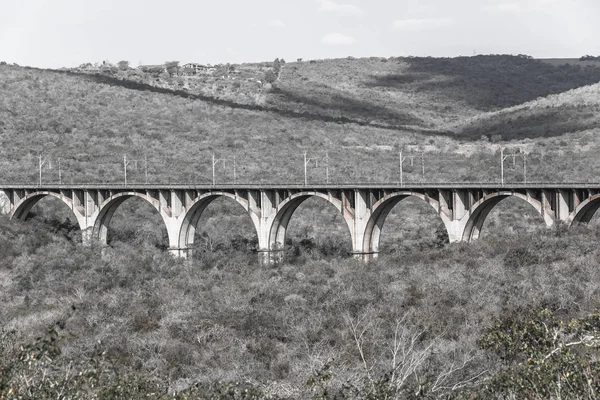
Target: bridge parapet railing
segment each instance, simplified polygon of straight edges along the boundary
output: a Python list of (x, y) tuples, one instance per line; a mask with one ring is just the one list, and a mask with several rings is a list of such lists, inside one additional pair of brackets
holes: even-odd
[(470, 188), (475, 189), (501, 189), (505, 190), (516, 189), (600, 189), (600, 182), (538, 182), (516, 183), (485, 182), (433, 182), (405, 183), (383, 182), (379, 183), (367, 182), (345, 183), (318, 183), (310, 184), (278, 183), (274, 182), (257, 184), (253, 183), (219, 184), (214, 185), (208, 184), (192, 184), (172, 183), (164, 184), (156, 183), (152, 184), (122, 183), (92, 183), (70, 184), (56, 184), (48, 183), (43, 185), (27, 183), (0, 183), (0, 190), (20, 189), (35, 190), (53, 189), (76, 190), (91, 190), (95, 189), (102, 190), (122, 190), (126, 189), (137, 190), (211, 190), (236, 189), (243, 190), (278, 189), (301, 190), (330, 189), (446, 189)]

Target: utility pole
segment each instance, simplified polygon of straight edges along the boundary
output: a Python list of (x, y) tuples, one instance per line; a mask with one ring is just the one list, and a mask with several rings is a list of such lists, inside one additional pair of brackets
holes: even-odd
[(329, 182), (329, 158), (327, 150), (326, 152), (326, 183), (328, 186)]
[(215, 173), (215, 169), (216, 163), (220, 160), (215, 160), (215, 155), (213, 152), (212, 157), (212, 184), (214, 187), (216, 182)]
[(58, 170), (59, 184), (62, 185), (62, 176), (61, 163), (61, 159), (59, 156), (58, 161)]
[(527, 181), (527, 166), (526, 155), (525, 153), (519, 154), (515, 153), (507, 154), (504, 153), (504, 148), (501, 148), (501, 184), (503, 187), (505, 183), (504, 176), (504, 161), (509, 158), (512, 158), (513, 162), (513, 165), (516, 165), (516, 158), (523, 158), (523, 177), (525, 184)]
[(47, 161), (43, 160), (41, 153), (38, 157), (39, 161), (39, 186), (42, 186), (42, 168), (45, 164), (46, 162)]
[(526, 155), (527, 154), (523, 153), (523, 161), (524, 179), (524, 183), (527, 183), (527, 160)]
[(505, 148), (501, 148), (501, 186), (504, 186), (504, 149)]
[(405, 158), (402, 157), (402, 150), (400, 150), (399, 153), (399, 164), (400, 182), (400, 186), (403, 187), (403, 163), (405, 159)]
[(325, 161), (325, 165), (326, 183), (329, 184), (329, 156), (327, 151), (325, 154), (325, 158), (308, 158), (306, 150), (303, 154), (304, 158), (304, 185), (307, 186), (308, 184), (308, 166), (311, 162), (315, 162), (315, 168), (319, 168), (319, 163), (318, 165), (319, 160)]
[(124, 155), (123, 159), (124, 173), (124, 184), (127, 185), (127, 166), (131, 163), (131, 159), (129, 162), (127, 159), (127, 155)]
[(425, 181), (425, 170), (424, 155), (424, 151), (421, 152), (421, 156), (422, 174), (422, 183), (426, 182)]
[(309, 158), (307, 158), (307, 153), (308, 152), (304, 151), (304, 186), (307, 186), (307, 167), (308, 163), (312, 160)]
[(144, 156), (144, 160), (145, 164), (144, 163), (145, 169), (145, 183), (148, 184), (148, 163), (147, 156)]
[(224, 158), (220, 159), (216, 158), (214, 152), (212, 155), (212, 186), (216, 185), (216, 167), (219, 162), (223, 162), (224, 165), (227, 162), (231, 162), (233, 167), (233, 179), (235, 185), (237, 182), (237, 162), (235, 154), (231, 159)]
[(237, 184), (237, 180), (236, 165), (236, 156), (234, 153), (233, 158), (233, 177), (234, 185)]
[[(402, 187), (404, 186), (403, 173), (403, 163), (408, 159), (410, 159), (410, 164), (412, 168), (414, 165), (414, 160), (416, 156), (407, 156), (403, 157), (403, 152), (401, 149), (399, 152), (398, 164), (399, 168), (400, 182), (400, 186)], [(420, 156), (421, 164), (421, 182), (425, 182), (425, 170), (424, 155), (424, 151), (422, 151)]]

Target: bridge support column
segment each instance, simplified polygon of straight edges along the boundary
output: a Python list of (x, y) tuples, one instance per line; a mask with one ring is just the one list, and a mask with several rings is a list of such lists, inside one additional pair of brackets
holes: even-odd
[(182, 244), (180, 236), (182, 225), (186, 215), (186, 203), (189, 199), (184, 190), (171, 190), (169, 191), (159, 191), (159, 211), (167, 229), (169, 244), (168, 252), (175, 257), (182, 258), (186, 258), (191, 257), (191, 250), (184, 241)]
[(264, 250), (258, 249), (257, 251), (259, 264), (264, 266), (269, 265), (275, 265), (280, 264), (285, 261), (285, 250), (281, 249), (269, 250)]
[(472, 195), (466, 195), (455, 190), (438, 190), (437, 198), (439, 206), (438, 213), (442, 219), (448, 235), (449, 242), (452, 243), (463, 241), (465, 226), (465, 222), (464, 217), (466, 213), (466, 202), (472, 199)]
[(556, 196), (554, 218), (556, 221), (563, 222), (567, 221), (571, 213), (574, 209), (575, 197), (572, 190), (565, 190), (557, 189), (556, 192)]
[(452, 190), (451, 195), (451, 202), (452, 208), (450, 213), (451, 219), (445, 223), (448, 234), (449, 242), (454, 243), (464, 241), (468, 241), (469, 239), (465, 237), (465, 230), (468, 218), (468, 211), (472, 204), (472, 195), (468, 189), (458, 189), (456, 190)]
[(83, 211), (83, 215), (79, 222), (82, 236), (82, 244), (85, 246), (91, 246), (94, 239), (93, 232), (94, 234), (94, 227), (96, 220), (102, 197), (98, 190), (85, 190), (80, 197), (73, 194), (74, 203), (73, 204), (74, 211), (79, 208)]
[(461, 220), (453, 220), (449, 221), (444, 224), (447, 230), (449, 243), (455, 243), (469, 240), (464, 238), (466, 225), (466, 221), (463, 219)]
[(378, 258), (378, 249), (371, 246), (370, 240), (365, 240), (365, 235), (367, 227), (372, 215), (372, 207), (375, 202), (370, 191), (362, 189), (358, 189), (350, 193), (343, 193), (342, 198), (342, 209), (345, 219), (352, 222), (351, 231), (352, 244), (353, 248), (352, 253), (355, 259), (361, 260), (365, 262), (369, 262)]
[(260, 265), (270, 265), (279, 263), (284, 261), (285, 257), (284, 244), (279, 249), (274, 237), (271, 237), (272, 219), (277, 211), (277, 195), (275, 191), (269, 190), (252, 190), (248, 192), (248, 211), (253, 221), (256, 225), (258, 240), (258, 245), (257, 252)]

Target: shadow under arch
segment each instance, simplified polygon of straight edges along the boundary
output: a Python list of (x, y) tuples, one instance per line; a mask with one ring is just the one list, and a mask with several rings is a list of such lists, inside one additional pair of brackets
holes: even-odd
[[(244, 208), (245, 212), (249, 210), (249, 204), (248, 200), (241, 198), (230, 193), (218, 191), (219, 192), (210, 192), (197, 197), (187, 211), (181, 225), (178, 235), (179, 248), (185, 248), (189, 252), (194, 243), (195, 234), (201, 217), (208, 206), (214, 201), (221, 198), (229, 199)], [(253, 213), (249, 213), (257, 238), (259, 235), (259, 223), (258, 216)]]
[(34, 206), (41, 200), (46, 197), (52, 197), (58, 199), (67, 206), (72, 213), (77, 218), (78, 225), (81, 230), (85, 229), (85, 218), (83, 214), (83, 210), (73, 206), (73, 200), (70, 198), (59, 193), (48, 191), (38, 191), (27, 195), (15, 204), (9, 215), (11, 219), (26, 220)]
[(127, 200), (134, 197), (142, 199), (148, 202), (153, 208), (157, 210), (169, 234), (168, 223), (160, 209), (160, 204), (158, 200), (144, 194), (136, 192), (121, 192), (123, 193), (118, 193), (108, 198), (100, 205), (99, 210), (92, 218), (95, 221), (92, 232), (92, 238), (98, 241), (103, 245), (108, 245), (108, 229), (113, 216), (119, 207)]
[(522, 200), (533, 207), (538, 214), (542, 217), (547, 227), (554, 226), (554, 218), (545, 212), (541, 202), (521, 193), (508, 191), (499, 191), (487, 195), (473, 205), (463, 232), (463, 241), (469, 242), (479, 238), (485, 221), (491, 211), (503, 200), (509, 198), (517, 198)]
[(385, 221), (392, 210), (397, 204), (406, 199), (413, 198), (421, 200), (430, 205), (440, 217), (446, 230), (451, 219), (445, 214), (440, 211), (439, 202), (422, 193), (407, 191), (399, 191), (387, 195), (375, 203), (372, 208), (372, 213), (366, 225), (363, 240), (363, 248), (365, 252), (378, 254), (381, 235)]
[(587, 199), (577, 206), (565, 222), (568, 226), (580, 224), (586, 224), (590, 222), (599, 208), (600, 208), (600, 194), (596, 194)]
[(340, 214), (342, 214), (350, 233), (352, 241), (354, 244), (353, 220), (343, 214), (343, 206), (342, 201), (330, 195), (316, 191), (306, 191), (293, 194), (280, 203), (272, 217), (268, 220), (267, 225), (269, 228), (267, 232), (268, 237), (266, 238), (269, 251), (275, 251), (284, 249), (289, 223), (292, 216), (303, 202), (311, 198), (320, 198), (324, 200), (329, 204), (333, 205)]

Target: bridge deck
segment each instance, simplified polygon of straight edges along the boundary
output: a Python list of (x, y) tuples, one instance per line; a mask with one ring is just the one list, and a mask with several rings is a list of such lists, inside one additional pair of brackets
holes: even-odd
[(238, 184), (223, 183), (214, 185), (208, 184), (154, 184), (132, 183), (125, 184), (111, 183), (93, 183), (71, 184), (45, 183), (41, 184), (0, 184), (0, 190), (22, 189), (41, 190), (51, 189), (66, 190), (78, 189), (83, 190), (122, 190), (126, 189), (137, 190), (250, 190), (272, 189), (285, 190), (308, 190), (327, 189), (334, 190), (343, 189), (347, 190), (352, 189), (450, 189), (499, 189), (503, 190), (518, 189), (600, 189), (600, 182), (539, 182), (517, 183), (507, 183), (503, 185), (499, 182), (477, 182), (435, 183), (431, 182), (423, 183), (403, 183), (382, 183), (307, 184), (309, 185), (282, 183)]

